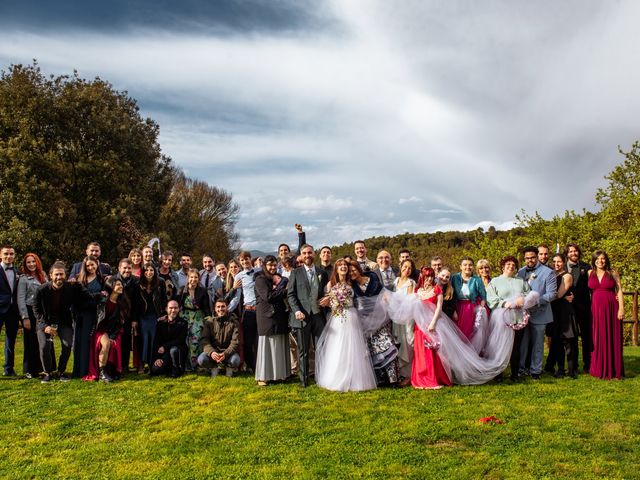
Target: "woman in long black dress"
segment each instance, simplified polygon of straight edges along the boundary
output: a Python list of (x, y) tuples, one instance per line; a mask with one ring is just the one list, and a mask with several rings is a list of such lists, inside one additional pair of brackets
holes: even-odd
[[(98, 300), (91, 300), (78, 307), (75, 312), (76, 325), (74, 335), (73, 348), (74, 364), (72, 374), (72, 378), (82, 378), (88, 374), (91, 346), (91, 335), (95, 328), (97, 319), (97, 310)], [(97, 258), (93, 256), (87, 256), (83, 261), (78, 275), (75, 280), (90, 292), (95, 298), (99, 298), (99, 294), (103, 289), (104, 282), (99, 267), (99, 262)]]
[(566, 268), (566, 258), (562, 253), (556, 253), (552, 260), (557, 283), (557, 298), (551, 304), (554, 320), (551, 326), (551, 349), (550, 354), (557, 363), (559, 369), (553, 374), (557, 377), (563, 377), (565, 373), (565, 355), (567, 359), (568, 375), (576, 379), (576, 367), (574, 363), (574, 359), (577, 346), (578, 331), (572, 304), (573, 298), (573, 278)]

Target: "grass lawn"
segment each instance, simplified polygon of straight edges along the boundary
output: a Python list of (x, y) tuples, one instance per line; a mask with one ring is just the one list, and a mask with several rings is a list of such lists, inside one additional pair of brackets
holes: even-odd
[[(583, 374), (576, 380), (547, 377), (536, 383), (532, 381), (421, 391), (410, 388), (339, 394), (312, 387), (303, 390), (296, 383), (257, 387), (251, 377), (226, 378), (189, 375), (178, 380), (150, 378), (136, 375), (110, 385), (77, 381), (44, 385), (33, 379), (0, 379), (0, 478), (84, 477), (99, 478), (473, 478), (640, 478), (640, 413), (637, 403), (640, 391), (640, 348), (625, 348), (627, 378), (622, 381), (602, 381)], [(482, 424), (478, 419), (494, 414), (504, 424)], [(21, 352), (15, 362), (21, 371)]]

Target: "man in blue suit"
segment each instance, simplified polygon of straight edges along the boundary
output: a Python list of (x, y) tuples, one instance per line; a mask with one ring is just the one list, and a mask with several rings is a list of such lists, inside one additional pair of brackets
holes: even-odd
[(0, 249), (0, 331), (4, 324), (6, 333), (4, 349), (4, 366), (3, 375), (8, 376), (15, 376), (14, 363), (14, 352), (16, 339), (18, 330), (19, 318), (17, 303), (17, 287), (19, 275), (18, 271), (14, 268), (15, 250), (10, 245), (4, 245)]
[(531, 289), (539, 293), (540, 297), (537, 306), (529, 310), (530, 316), (528, 325), (525, 329), (522, 339), (520, 354), (520, 375), (526, 374), (526, 361), (529, 350), (531, 354), (530, 374), (532, 379), (539, 380), (542, 371), (545, 331), (546, 325), (554, 321), (550, 303), (556, 298), (557, 288), (556, 279), (553, 270), (538, 261), (538, 249), (532, 245), (523, 249), (525, 266), (519, 270), (517, 276), (529, 283)]

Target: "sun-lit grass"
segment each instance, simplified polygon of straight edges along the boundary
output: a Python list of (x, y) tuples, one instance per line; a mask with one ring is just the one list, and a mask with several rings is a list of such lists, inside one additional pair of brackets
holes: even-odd
[[(294, 383), (259, 388), (251, 377), (219, 378), (192, 375), (177, 379), (151, 379), (135, 375), (111, 385), (79, 382), (43, 384), (25, 379), (0, 380), (0, 459), (1, 478), (39, 478), (48, 476), (106, 478), (303, 478), (324, 477), (355, 478), (597, 478), (638, 478), (640, 415), (637, 402), (640, 389), (640, 348), (625, 348), (627, 378), (621, 381), (602, 381), (582, 374), (577, 380), (544, 378), (539, 382), (509, 383), (419, 391), (410, 388), (339, 394), (312, 387), (303, 389)], [(493, 414), (505, 424), (482, 424), (478, 419)]]

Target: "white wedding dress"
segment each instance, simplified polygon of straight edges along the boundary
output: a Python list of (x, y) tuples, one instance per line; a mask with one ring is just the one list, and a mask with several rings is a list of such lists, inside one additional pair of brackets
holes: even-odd
[(339, 288), (346, 294), (339, 306), (333, 300), (331, 313), (316, 346), (315, 375), (317, 385), (328, 390), (339, 391), (360, 391), (376, 389), (376, 380), (368, 348), (356, 309), (353, 306), (353, 292), (350, 287), (345, 284), (338, 284), (329, 290), (328, 295), (334, 299)]

